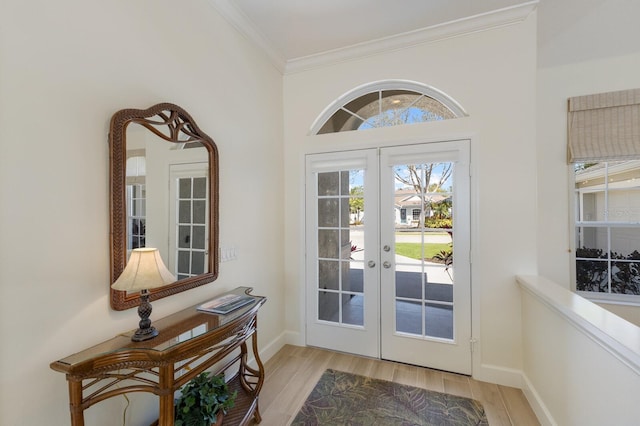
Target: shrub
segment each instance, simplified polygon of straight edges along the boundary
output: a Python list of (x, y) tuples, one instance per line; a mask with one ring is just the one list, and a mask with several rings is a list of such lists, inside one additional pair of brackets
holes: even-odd
[(429, 218), (425, 218), (425, 227), (428, 228), (447, 229), (451, 229), (452, 227), (452, 219), (450, 218), (443, 218), (427, 217)]
[[(581, 291), (585, 291), (624, 294), (632, 294), (636, 295), (640, 294), (640, 262), (629, 262), (629, 260), (640, 260), (640, 253), (636, 250), (626, 256), (612, 251), (609, 257), (613, 260), (611, 264), (611, 290), (609, 290), (609, 276), (608, 262), (604, 261), (608, 258), (607, 253), (601, 249), (589, 248), (576, 248), (576, 257), (580, 259), (576, 261), (576, 288)], [(614, 260), (627, 260), (617, 262)]]

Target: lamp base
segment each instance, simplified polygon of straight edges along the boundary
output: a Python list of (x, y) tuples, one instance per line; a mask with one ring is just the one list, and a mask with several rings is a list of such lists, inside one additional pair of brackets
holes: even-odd
[(141, 301), (138, 307), (138, 313), (140, 318), (139, 327), (131, 338), (131, 340), (137, 342), (149, 340), (157, 336), (158, 332), (151, 324), (149, 317), (152, 311), (152, 307), (149, 301), (149, 293), (146, 289), (141, 291), (140, 297)]
[(131, 340), (136, 342), (145, 341), (153, 338), (157, 336), (158, 335), (158, 331), (152, 326), (148, 327), (150, 328), (143, 329), (139, 329), (132, 335)]

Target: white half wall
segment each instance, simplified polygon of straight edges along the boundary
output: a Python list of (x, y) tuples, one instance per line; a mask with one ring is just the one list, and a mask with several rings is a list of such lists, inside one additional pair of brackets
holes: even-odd
[(574, 425), (589, 426), (612, 425), (629, 426), (638, 424), (640, 409), (637, 392), (640, 387), (640, 329), (634, 325), (545, 278), (537, 276), (517, 277), (522, 290), (525, 394), (542, 424), (568, 426)]
[[(179, 2), (164, 0), (116, 0), (101, 2), (78, 0), (42, 1), (5, 0), (0, 7), (0, 340), (0, 360), (4, 370), (0, 379), (0, 425), (69, 425), (67, 384), (64, 375), (50, 369), (48, 364), (138, 326), (139, 319), (135, 309), (115, 313), (109, 307), (109, 185), (107, 132), (111, 115), (121, 108), (145, 108), (160, 102), (172, 102), (188, 110), (199, 126), (216, 141), (220, 155), (220, 245), (237, 248), (238, 260), (221, 263), (218, 281), (153, 303), (152, 319), (159, 318), (241, 285), (252, 286), (255, 293), (269, 298), (260, 313), (259, 345), (279, 340), (284, 328), (282, 236), (283, 217), (282, 108), (282, 76), (264, 55), (234, 30), (206, 0)], [(86, 413), (87, 424), (110, 426), (120, 422), (126, 401), (120, 396), (91, 407)], [(157, 398), (134, 395), (127, 413), (127, 425), (150, 424)]]

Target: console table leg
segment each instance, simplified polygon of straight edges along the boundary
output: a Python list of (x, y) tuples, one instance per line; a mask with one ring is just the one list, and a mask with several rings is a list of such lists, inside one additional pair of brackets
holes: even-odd
[[(257, 333), (254, 333), (252, 337), (252, 348), (254, 356), (258, 369), (257, 368), (258, 374), (258, 381), (256, 385), (256, 389), (255, 390), (256, 394), (259, 394), (263, 385), (265, 373), (264, 366), (259, 355), (258, 345), (257, 338)], [(257, 317), (256, 322), (257, 324)]]
[(72, 378), (68, 378), (69, 395), (70, 403), (71, 426), (84, 426), (84, 420), (82, 402), (83, 395), (82, 384), (82, 380), (77, 380)]
[[(252, 337), (252, 348), (256, 364), (258, 368), (257, 373), (258, 380), (254, 391), (256, 396), (256, 408), (254, 413), (254, 417), (255, 423), (260, 423), (262, 419), (261, 418), (259, 407), (259, 400), (258, 396), (260, 392), (264, 382), (265, 371), (264, 370), (264, 366), (259, 355), (258, 345), (257, 338), (257, 333), (254, 333)], [(257, 328), (257, 316), (256, 318), (256, 330)]]
[(159, 368), (159, 387), (161, 391), (159, 399), (159, 421), (158, 426), (174, 426), (174, 395), (173, 391), (174, 381), (174, 367), (172, 363), (168, 365)]

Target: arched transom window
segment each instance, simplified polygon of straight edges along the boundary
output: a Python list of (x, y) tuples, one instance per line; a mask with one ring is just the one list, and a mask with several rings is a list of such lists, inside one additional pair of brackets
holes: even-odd
[(455, 100), (437, 89), (418, 83), (400, 80), (387, 81), (371, 83), (357, 88), (342, 96), (329, 106), (318, 118), (312, 127), (311, 134), (320, 134), (394, 126), (422, 122), (444, 120), (467, 116), (466, 112)]

